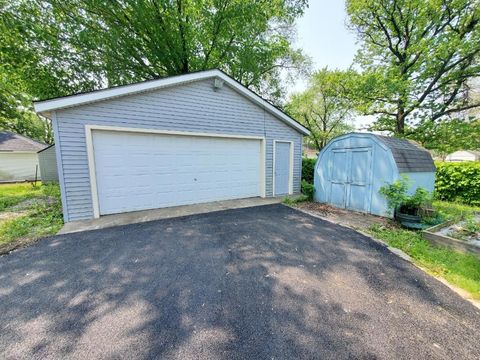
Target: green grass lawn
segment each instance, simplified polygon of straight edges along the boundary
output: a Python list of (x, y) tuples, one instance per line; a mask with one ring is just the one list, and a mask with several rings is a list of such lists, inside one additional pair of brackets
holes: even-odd
[(472, 217), (476, 213), (480, 213), (480, 207), (470, 206), (457, 203), (453, 203), (444, 201), (434, 201), (433, 205), (434, 209), (438, 211), (446, 220), (459, 220)]
[[(0, 215), (8, 215), (8, 213), (16, 213), (21, 212), (19, 216), (15, 215), (7, 216), (2, 220), (0, 217), (0, 247), (17, 242), (33, 241), (42, 237), (55, 234), (62, 227), (63, 223), (59, 186), (55, 184), (43, 185), (37, 183), (36, 187), (29, 183), (23, 183), (19, 184), (6, 184), (0, 185)], [(26, 200), (33, 200), (24, 206), (19, 206)]]
[(6, 184), (0, 184), (0, 212), (12, 207), (25, 200), (37, 197), (42, 195), (42, 188), (41, 183), (37, 182), (37, 186), (34, 186), (33, 183)]
[[(443, 278), (452, 284), (469, 292), (474, 299), (480, 299), (480, 259), (473, 255), (460, 253), (446, 248), (432, 246), (428, 241), (423, 239), (420, 232), (411, 231), (392, 226), (380, 226), (376, 225), (369, 228), (368, 231), (371, 235), (387, 243), (391, 246), (400, 249), (412, 257), (416, 264), (424, 268), (432, 274)], [(433, 206), (444, 218), (448, 220), (452, 219), (457, 220), (470, 216), (476, 212), (480, 212), (480, 208), (463, 205), (444, 202), (436, 201)]]

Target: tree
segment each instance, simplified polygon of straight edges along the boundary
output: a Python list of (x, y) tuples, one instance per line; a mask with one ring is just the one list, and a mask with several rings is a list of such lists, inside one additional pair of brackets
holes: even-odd
[(430, 122), (426, 122), (416, 133), (415, 139), (425, 147), (433, 151), (439, 156), (444, 159), (449, 154), (458, 150), (480, 150), (480, 119), (453, 119), (445, 119), (434, 123)]
[[(426, 122), (435, 123), (460, 112), (480, 106), (480, 101), (469, 101), (469, 80), (480, 75), (480, 8), (478, 0), (347, 0), (347, 9), (350, 27), (356, 32), (362, 44), (356, 60), (364, 72), (363, 81), (357, 90), (363, 100), (363, 111), (368, 114), (378, 115), (376, 130), (387, 130), (401, 136), (414, 132), (417, 127), (422, 128)], [(426, 126), (434, 129), (434, 124)]]
[(353, 129), (351, 123), (354, 105), (350, 99), (350, 85), (355, 75), (353, 71), (344, 71), (336, 70), (332, 71), (325, 68), (314, 73), (311, 78), (307, 89), (303, 92), (298, 94), (294, 94), (286, 107), (287, 112), (288, 112), (310, 130), (311, 134), (309, 139), (318, 150), (321, 150), (328, 142), (332, 138), (350, 131)]
[(268, 1), (246, 0), (115, 0), (109, 1), (87, 0), (14, 0), (4, 2), (1, 21), (12, 35), (5, 49), (9, 53), (11, 64), (20, 59), (18, 67), (22, 67), (29, 93), (35, 98), (58, 96), (88, 90), (213, 68), (220, 68), (250, 88), (278, 103), (285, 91), (281, 84), (280, 77), (282, 71), (303, 71), (308, 63), (305, 55), (291, 46), (295, 19), (302, 14), (307, 0), (274, 0)]
[(34, 97), (42, 97), (57, 96), (57, 92), (51, 90), (53, 81), (46, 81), (48, 73), (41, 65), (42, 61), (40, 55), (36, 53), (34, 48), (27, 47), (24, 34), (27, 30), (27, 26), (22, 27), (20, 22), (13, 26), (9, 12), (13, 3), (5, 0), (0, 0), (0, 130), (9, 130), (48, 143), (53, 143), (53, 137), (50, 120), (36, 115), (33, 110), (32, 101)]
[(21, 81), (12, 76), (8, 77), (3, 70), (3, 66), (0, 66), (0, 130), (8, 130), (48, 143), (53, 143), (53, 138), (51, 128), (50, 120), (38, 117), (31, 109), (31, 98), (25, 94)]

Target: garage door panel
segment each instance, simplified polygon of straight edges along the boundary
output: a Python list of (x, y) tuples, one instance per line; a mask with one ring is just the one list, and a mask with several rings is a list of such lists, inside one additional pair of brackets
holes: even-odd
[(151, 134), (93, 131), (93, 143), (100, 214), (107, 214), (205, 202), (256, 196), (260, 196), (260, 140), (252, 140)]

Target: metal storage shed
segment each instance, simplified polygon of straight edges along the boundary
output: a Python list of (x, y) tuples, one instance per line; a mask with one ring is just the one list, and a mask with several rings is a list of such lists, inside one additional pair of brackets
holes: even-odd
[(402, 174), (408, 176), (410, 183), (409, 192), (413, 193), (417, 187), (422, 187), (431, 192), (434, 190), (435, 174), (436, 169), (430, 153), (416, 144), (407, 140), (368, 133), (350, 133), (336, 138), (329, 142), (320, 153), (315, 167), (314, 182), (316, 191), (315, 196), (316, 201), (327, 203), (337, 207), (384, 216), (390, 216), (385, 198), (379, 192), (380, 187), (387, 183), (391, 183), (400, 178)]
[(37, 112), (52, 119), (64, 218), (66, 222), (70, 221), (97, 218), (102, 215), (222, 200), (252, 197), (267, 197), (300, 193), (302, 136), (310, 134), (306, 128), (259, 96), (219, 70), (208, 70), (38, 102), (34, 104)]

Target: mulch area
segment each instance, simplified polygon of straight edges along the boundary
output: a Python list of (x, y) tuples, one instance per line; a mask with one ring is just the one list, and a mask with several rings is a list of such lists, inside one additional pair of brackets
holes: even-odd
[(296, 208), (309, 214), (341, 225), (360, 230), (368, 228), (373, 225), (380, 225), (387, 226), (392, 225), (392, 221), (389, 219), (373, 215), (343, 209), (339, 209), (326, 204), (315, 202), (303, 202), (296, 205)]

